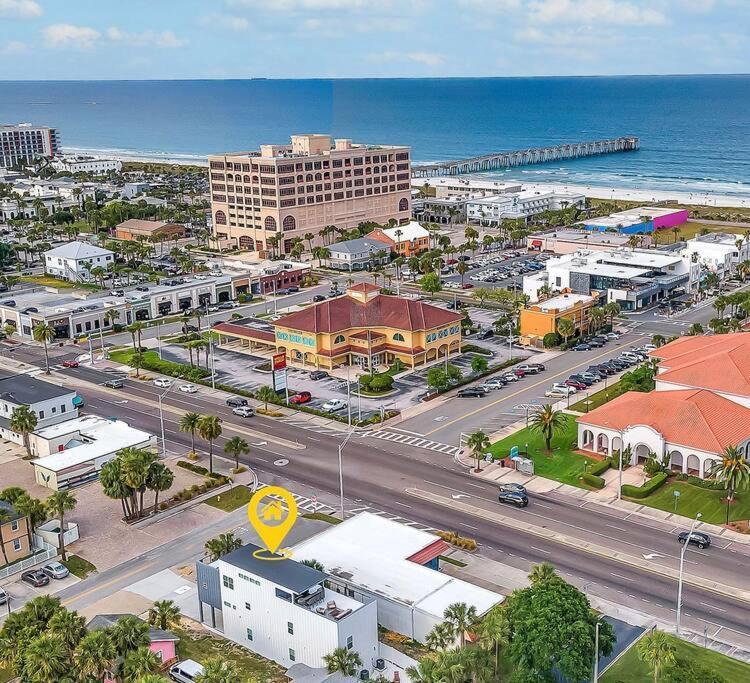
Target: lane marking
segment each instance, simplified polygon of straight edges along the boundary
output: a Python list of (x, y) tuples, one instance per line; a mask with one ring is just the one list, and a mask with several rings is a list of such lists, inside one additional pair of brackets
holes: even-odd
[(625, 580), (631, 582), (636, 582), (637, 580), (630, 577), (626, 577), (620, 574), (614, 572), (610, 572), (610, 575), (614, 576), (623, 580)]

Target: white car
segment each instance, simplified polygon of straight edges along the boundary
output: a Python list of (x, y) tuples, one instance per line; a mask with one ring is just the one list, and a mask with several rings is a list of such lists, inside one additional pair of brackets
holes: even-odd
[(243, 418), (252, 417), (255, 415), (255, 411), (252, 407), (248, 406), (241, 406), (233, 408), (232, 413)]
[(520, 380), (519, 376), (513, 373), (506, 373), (500, 376), (508, 382), (515, 382)]
[(172, 386), (172, 381), (168, 379), (164, 378), (158, 378), (153, 380), (153, 385), (159, 387), (164, 388), (168, 388)]
[(347, 407), (347, 402), (341, 399), (332, 399), (325, 402), (322, 406), (322, 410), (329, 412), (335, 412), (343, 409)]
[(564, 384), (558, 383), (554, 383), (549, 391), (554, 393), (563, 395), (565, 396), (574, 394), (578, 391), (574, 387)]
[(179, 391), (185, 393), (190, 394), (194, 394), (198, 391), (195, 385), (191, 384), (183, 384), (179, 386)]

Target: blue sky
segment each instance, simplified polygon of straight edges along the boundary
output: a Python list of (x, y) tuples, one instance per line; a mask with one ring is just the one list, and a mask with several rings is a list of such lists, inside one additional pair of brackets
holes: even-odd
[(750, 62), (750, 0), (0, 0), (0, 79), (67, 79), (384, 77), (654, 74), (674, 73), (747, 73)]

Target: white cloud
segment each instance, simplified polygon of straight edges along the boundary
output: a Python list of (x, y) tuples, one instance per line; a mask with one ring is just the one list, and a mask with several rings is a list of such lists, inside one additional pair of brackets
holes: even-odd
[(381, 53), (370, 55), (370, 60), (380, 62), (411, 62), (431, 67), (436, 67), (443, 63), (443, 56), (437, 53), (423, 52), (409, 52), (387, 51)]
[(660, 25), (666, 22), (664, 15), (658, 11), (647, 7), (641, 7), (631, 2), (616, 0), (535, 0), (529, 3), (529, 17), (533, 22), (548, 23), (557, 23), (631, 25)]
[(28, 19), (41, 16), (43, 13), (41, 6), (34, 0), (0, 0), (0, 17), (6, 17)]
[(64, 48), (71, 47), (77, 49), (87, 50), (94, 48), (101, 36), (100, 32), (90, 27), (67, 24), (55, 24), (45, 27), (42, 32), (45, 45), (50, 48)]
[(200, 23), (205, 26), (235, 31), (244, 31), (250, 28), (250, 23), (247, 18), (239, 16), (227, 14), (211, 14), (201, 18)]
[(10, 41), (1, 48), (0, 49), (0, 53), (8, 55), (14, 55), (26, 53), (28, 50), (28, 46), (26, 43), (19, 41)]
[(141, 32), (132, 33), (123, 31), (116, 27), (109, 27), (106, 32), (107, 38), (114, 42), (118, 42), (127, 44), (131, 46), (151, 46), (168, 49), (181, 47), (185, 45), (187, 41), (177, 38), (171, 30), (155, 31), (149, 29)]
[(459, 5), (486, 12), (494, 12), (499, 13), (517, 10), (521, 7), (521, 0), (459, 0)]
[(714, 9), (717, 0), (677, 0), (678, 7), (687, 11), (697, 13), (707, 13)]
[(227, 0), (229, 6), (242, 7), (250, 7), (254, 9), (269, 10), (274, 10), (284, 12), (313, 11), (340, 10), (349, 10), (367, 7), (370, 3), (365, 0), (270, 0)]

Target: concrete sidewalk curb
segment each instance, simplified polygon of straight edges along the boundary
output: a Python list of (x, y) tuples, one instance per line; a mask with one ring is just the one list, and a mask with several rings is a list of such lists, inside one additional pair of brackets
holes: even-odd
[[(405, 490), (408, 495), (477, 517), (564, 545), (612, 560), (677, 581), (679, 577), (679, 571), (652, 562), (629, 555), (595, 543), (585, 542), (551, 530), (514, 519), (488, 509), (468, 504), (462, 501), (444, 497), (421, 489), (410, 488)], [(684, 583), (750, 603), (750, 591), (724, 585), (712, 580), (696, 577), (686, 573), (683, 578)]]

